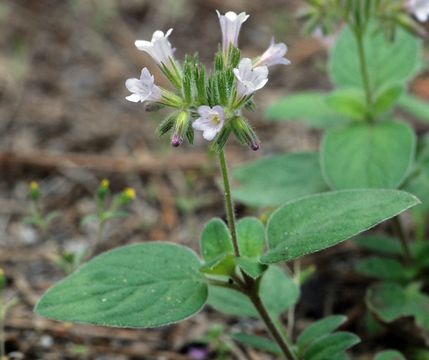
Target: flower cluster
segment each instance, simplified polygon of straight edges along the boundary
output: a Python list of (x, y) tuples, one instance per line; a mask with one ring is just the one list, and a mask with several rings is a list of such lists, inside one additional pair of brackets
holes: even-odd
[(248, 121), (242, 114), (242, 108), (253, 109), (253, 94), (265, 86), (268, 80), (269, 67), (278, 64), (288, 65), (290, 61), (284, 57), (288, 47), (282, 43), (276, 43), (273, 38), (269, 47), (263, 54), (255, 59), (242, 57), (237, 45), (241, 26), (250, 16), (243, 12), (239, 14), (230, 11), (223, 15), (217, 12), (222, 32), (222, 46), (215, 56), (213, 69), (208, 70), (202, 65), (197, 56), (187, 56), (182, 65), (174, 56), (174, 49), (169, 40), (172, 28), (165, 33), (159, 30), (154, 32), (151, 41), (138, 40), (134, 43), (138, 49), (150, 55), (171, 83), (174, 90), (167, 90), (156, 85), (154, 77), (147, 68), (143, 68), (139, 79), (135, 78), (126, 80), (126, 87), (132, 94), (125, 98), (132, 102), (143, 102), (148, 110), (166, 106), (175, 109), (159, 126), (157, 132), (162, 135), (172, 130), (171, 145), (178, 146), (186, 139), (192, 144), (194, 137), (194, 130), (201, 131), (204, 139), (214, 142), (215, 149), (221, 150), (232, 132), (239, 141), (250, 146), (254, 150), (259, 149), (259, 141)]

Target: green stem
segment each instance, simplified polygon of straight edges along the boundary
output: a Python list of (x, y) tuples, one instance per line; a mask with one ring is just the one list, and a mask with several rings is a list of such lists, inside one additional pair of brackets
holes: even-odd
[(362, 80), (364, 87), (368, 112), (368, 118), (371, 122), (373, 120), (372, 116), (373, 104), (373, 96), (371, 87), (367, 61), (363, 40), (363, 36), (364, 32), (362, 28), (358, 27), (360, 28), (355, 28), (354, 32), (358, 48), (358, 52), (361, 74)]
[[(281, 330), (277, 326), (266, 309), (259, 295), (259, 282), (255, 280), (243, 273), (244, 283), (240, 284), (243, 292), (247, 295), (252, 302), (273, 338), (278, 344), (285, 356), (289, 360), (298, 360), (292, 349), (288, 341)], [(228, 223), (232, 238), (235, 256), (239, 257), (240, 253), (237, 236), (235, 220), (234, 204), (233, 203), (227, 165), (224, 150), (219, 151), (219, 160), (224, 186), (225, 203)], [(225, 284), (213, 284), (219, 286), (225, 286)]]
[(233, 203), (227, 165), (224, 150), (222, 149), (219, 153), (219, 157), (220, 167), (222, 174), (224, 186), (224, 190), (226, 211), (228, 225), (231, 233), (235, 256), (238, 257), (240, 256), (240, 252), (238, 244), (237, 234), (236, 230), (235, 219), (234, 205)]
[(278, 327), (270, 315), (257, 292), (259, 291), (251, 291), (248, 295), (253, 304), (261, 317), (274, 340), (275, 340), (281, 349), (283, 353), (288, 360), (298, 360), (288, 341), (281, 330)]
[(397, 233), (401, 243), (404, 253), (405, 259), (409, 264), (412, 260), (412, 254), (409, 245), (407, 236), (400, 218), (401, 217), (397, 216), (393, 218), (393, 223), (395, 230)]

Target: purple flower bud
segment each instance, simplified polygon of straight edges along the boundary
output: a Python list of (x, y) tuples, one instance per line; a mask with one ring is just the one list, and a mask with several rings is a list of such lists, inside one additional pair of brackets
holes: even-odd
[(178, 147), (182, 143), (183, 139), (182, 140), (178, 134), (173, 134), (171, 142), (171, 145), (174, 147)]

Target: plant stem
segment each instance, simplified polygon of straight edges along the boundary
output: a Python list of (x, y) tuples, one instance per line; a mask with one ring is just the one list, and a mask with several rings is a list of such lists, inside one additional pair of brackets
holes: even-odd
[(240, 254), (236, 230), (235, 219), (234, 205), (233, 203), (230, 184), (227, 165), (224, 150), (222, 149), (219, 153), (219, 157), (220, 167), (222, 174), (224, 186), (224, 190), (226, 211), (228, 225), (231, 233), (235, 256), (239, 258)]
[[(288, 341), (283, 334), (278, 328), (265, 307), (259, 295), (259, 282), (255, 280), (243, 273), (244, 283), (240, 284), (242, 286), (242, 290), (249, 298), (252, 302), (273, 338), (278, 344), (285, 356), (289, 360), (297, 360), (297, 359)], [(235, 256), (239, 257), (240, 253), (237, 236), (235, 220), (234, 204), (233, 203), (227, 165), (224, 150), (219, 151), (219, 160), (224, 186), (225, 203), (227, 216), (228, 225), (231, 233)], [(216, 285), (225, 286), (225, 284), (214, 284)]]
[(408, 243), (408, 239), (401, 220), (399, 216), (399, 215), (393, 218), (393, 223), (395, 230), (397, 233), (399, 237), (404, 253), (405, 259), (408, 263), (412, 261), (412, 254)]
[(292, 349), (288, 340), (284, 336), (282, 332), (276, 325), (266, 308), (257, 292), (259, 291), (251, 291), (248, 295), (253, 304), (261, 317), (270, 333), (277, 343), (288, 360), (298, 360)]
[(354, 32), (358, 48), (359, 61), (360, 65), (361, 74), (365, 92), (367, 108), (368, 112), (368, 118), (372, 121), (373, 100), (373, 96), (371, 87), (367, 61), (366, 56), (363, 40), (363, 36), (364, 30), (360, 27), (354, 29)]

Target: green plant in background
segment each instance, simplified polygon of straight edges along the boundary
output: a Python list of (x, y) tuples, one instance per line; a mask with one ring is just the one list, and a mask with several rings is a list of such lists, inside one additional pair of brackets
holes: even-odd
[(28, 195), (30, 202), (29, 216), (25, 217), (23, 221), (28, 224), (32, 225), (42, 233), (40, 234), (46, 235), (53, 221), (61, 215), (58, 211), (54, 211), (46, 213), (45, 212), (41, 203), (42, 193), (38, 183), (33, 180), (29, 185)]
[[(57, 254), (53, 256), (53, 260), (56, 265), (65, 272), (69, 274), (76, 270), (83, 262), (92, 256), (104, 238), (105, 228), (109, 221), (127, 217), (129, 214), (126, 208), (136, 197), (136, 193), (133, 188), (127, 187), (121, 192), (113, 196), (110, 190), (110, 184), (107, 179), (103, 179), (100, 183), (96, 195), (96, 212), (89, 214), (82, 219), (81, 225), (85, 226), (95, 222), (97, 227), (95, 239), (84, 248), (75, 250), (70, 250), (58, 249)], [(60, 212), (56, 211), (45, 214), (42, 203), (43, 195), (38, 183), (33, 181), (29, 186), (30, 210), (30, 215), (23, 220), (25, 223), (33, 225), (45, 237), (49, 237), (50, 228), (53, 221), (60, 216)]]
[(328, 33), (334, 31), (342, 20), (347, 24), (341, 32), (330, 55), (329, 74), (335, 88), (332, 92), (312, 91), (293, 94), (272, 105), (267, 112), (267, 117), (273, 121), (285, 120), (290, 121), (303, 120), (310, 126), (325, 130), (320, 153), (294, 153), (262, 159), (235, 169), (233, 176), (240, 184), (234, 191), (234, 196), (243, 203), (253, 206), (278, 206), (284, 201), (296, 199), (306, 194), (335, 190), (374, 188), (403, 189), (418, 196), (423, 203), (411, 210), (417, 227), (416, 241), (412, 241), (399, 216), (392, 219), (392, 226), (397, 237), (376, 236), (362, 237), (356, 240), (357, 244), (376, 255), (358, 263), (358, 272), (380, 280), (368, 289), (366, 300), (369, 309), (386, 324), (407, 316), (414, 317), (417, 328), (429, 334), (429, 296), (423, 291), (429, 285), (428, 270), (429, 243), (425, 238), (426, 221), (429, 210), (429, 180), (428, 143), (426, 135), (418, 140), (413, 128), (400, 117), (406, 112), (423, 122), (429, 122), (429, 105), (408, 92), (407, 84), (421, 70), (422, 43), (415, 35), (424, 31), (407, 13), (407, 8), (414, 11), (417, 19), (426, 19), (429, 13), (428, 4), (416, 1), (360, 1), (308, 0), (310, 7), (306, 13), (308, 29), (312, 31), (318, 27)]
[(12, 298), (7, 300), (3, 298), (3, 291), (6, 286), (6, 277), (4, 271), (0, 267), (0, 360), (7, 360), (6, 354), (5, 343), (5, 333), (4, 324), (6, 316), (8, 312), (11, 308), (17, 304), (17, 298)]
[[(150, 54), (173, 85), (174, 91), (165, 90), (156, 85), (153, 77), (145, 67), (139, 79), (128, 79), (126, 85), (132, 94), (126, 98), (133, 102), (142, 102), (148, 111), (167, 106), (174, 110), (158, 128), (159, 135), (172, 131), (171, 144), (178, 147), (186, 138), (192, 144), (195, 130), (201, 131), (204, 139), (213, 142), (212, 149), (217, 153), (223, 180), (227, 223), (219, 218), (212, 219), (204, 228), (200, 240), (200, 256), (187, 247), (167, 242), (145, 242), (122, 247), (97, 256), (50, 290), (42, 297), (35, 310), (38, 314), (57, 320), (108, 326), (139, 328), (157, 327), (184, 320), (197, 313), (207, 304), (222, 312), (239, 316), (261, 318), (273, 340), (245, 333), (232, 335), (237, 341), (274, 353), (283, 358), (309, 360), (345, 359), (347, 350), (361, 340), (354, 334), (337, 330), (347, 319), (337, 315), (320, 320), (309, 327), (296, 338), (284, 328), (282, 315), (287, 311), (293, 315), (293, 308), (299, 299), (300, 285), (312, 270), (289, 272), (284, 265), (306, 255), (331, 247), (360, 233), (419, 204), (417, 197), (393, 187), (389, 189), (353, 189), (349, 186), (320, 194), (313, 194), (328, 189), (319, 171), (316, 154), (292, 155), (293, 164), (288, 167), (315, 172), (306, 175), (316, 178), (302, 190), (295, 186), (295, 194), (286, 194), (280, 207), (271, 214), (266, 225), (252, 217), (236, 220), (224, 147), (231, 134), (255, 151), (261, 146), (258, 137), (243, 114), (244, 110), (254, 109), (253, 94), (267, 83), (270, 65), (290, 63), (284, 56), (287, 49), (285, 44), (272, 42), (266, 52), (256, 59), (242, 58), (237, 43), (240, 28), (249, 15), (229, 12), (224, 15), (218, 14), (223, 36), (221, 48), (215, 56), (213, 68), (209, 71), (199, 61), (197, 56), (187, 56), (183, 65), (176, 59), (168, 39), (172, 30), (165, 33), (156, 30), (151, 41), (136, 41), (137, 48)], [(399, 132), (404, 139), (397, 145), (407, 148), (410, 160), (414, 150), (414, 137), (405, 124), (392, 122), (389, 128), (393, 133)], [(378, 126), (372, 110), (360, 119), (362, 126)], [(263, 192), (275, 181), (270, 173), (270, 177), (259, 191)], [(251, 172), (249, 178), (267, 176), (267, 172)], [(398, 170), (389, 179), (389, 184), (398, 182)], [(269, 165), (278, 172), (284, 158), (278, 163)], [(276, 186), (280, 189), (283, 180), (279, 176)], [(293, 321), (289, 321), (289, 330), (293, 330)], [(301, 198), (288, 201), (296, 195)]]

